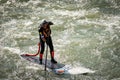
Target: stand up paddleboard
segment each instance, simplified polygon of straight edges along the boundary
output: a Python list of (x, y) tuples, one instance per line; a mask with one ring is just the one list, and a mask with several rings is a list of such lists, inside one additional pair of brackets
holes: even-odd
[[(69, 66), (59, 63), (55, 64), (51, 63), (51, 61), (49, 60), (47, 60), (46, 67), (49, 69), (51, 69), (51, 71), (57, 74), (82, 74), (93, 73), (95, 72), (91, 70), (83, 67), (75, 67), (73, 68)], [(41, 65), (39, 59), (39, 57), (31, 56), (27, 56), (23, 54), (24, 55), (19, 55), (26, 60), (31, 61), (29, 62), (35, 63)], [(43, 59), (42, 65), (45, 65), (45, 60)]]
[[(63, 74), (65, 72), (62, 68), (66, 65), (60, 63), (54, 64), (50, 62), (52, 61), (48, 60), (47, 59), (46, 67), (50, 69), (57, 74)], [(38, 57), (32, 56), (27, 56), (23, 54), (24, 55), (19, 55), (26, 60), (31, 61), (29, 62), (35, 63), (41, 65), (46, 65), (45, 64), (45, 59), (43, 59), (42, 64), (40, 64), (40, 62)]]

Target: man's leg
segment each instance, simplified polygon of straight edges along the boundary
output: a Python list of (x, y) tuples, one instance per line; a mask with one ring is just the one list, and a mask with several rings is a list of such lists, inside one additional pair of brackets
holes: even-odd
[(42, 63), (43, 56), (45, 45), (45, 44), (43, 40), (39, 41), (41, 42), (41, 49), (39, 57), (40, 63), (41, 65)]
[(47, 44), (49, 47), (50, 48), (51, 60), (52, 63), (57, 63), (57, 62), (54, 58), (54, 49), (51, 37), (49, 37), (46, 42), (47, 42)]

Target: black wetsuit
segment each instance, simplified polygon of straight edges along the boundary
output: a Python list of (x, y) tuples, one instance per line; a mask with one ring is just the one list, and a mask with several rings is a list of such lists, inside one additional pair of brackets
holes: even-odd
[[(54, 24), (53, 23), (44, 21), (43, 23), (45, 23), (41, 25), (39, 30), (39, 34), (41, 47), (40, 56), (39, 61), (40, 59), (40, 64), (42, 64), (42, 60), (45, 48), (45, 42), (46, 42), (50, 49), (51, 59), (52, 64), (53, 63), (57, 63), (57, 62), (54, 58), (54, 49), (51, 37), (50, 34), (51, 36), (51, 32), (50, 25)], [(45, 25), (46, 24), (48, 25)]]
[[(49, 27), (50, 34), (49, 34), (48, 33), (44, 31), (43, 27), (40, 27), (39, 32), (40, 39), (41, 49), (40, 53), (43, 54), (44, 53), (45, 45), (45, 41), (46, 42), (50, 49), (50, 54), (53, 50), (54, 52), (54, 49), (51, 37), (50, 35), (51, 33), (51, 29)], [(49, 35), (46, 36), (48, 37), (46, 37), (44, 34), (44, 33)], [(43, 38), (46, 40), (46, 41), (43, 40)]]

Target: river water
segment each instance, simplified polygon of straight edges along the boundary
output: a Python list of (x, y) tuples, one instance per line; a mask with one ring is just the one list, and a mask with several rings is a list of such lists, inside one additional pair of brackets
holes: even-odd
[[(120, 0), (0, 0), (0, 80), (120, 80)], [(55, 59), (59, 62), (71, 65), (75, 67), (78, 66), (83, 66), (90, 69), (95, 71), (95, 73), (86, 75), (74, 74), (76, 75), (57, 75), (51, 72), (45, 72), (43, 66), (37, 65), (21, 59), (19, 55), (25, 53), (37, 53), (37, 44), (39, 41), (38, 31), (38, 27), (43, 20), (48, 20), (53, 22), (55, 24), (51, 26), (52, 32), (52, 36), (55, 52)], [(50, 55), (47, 56), (50, 57)]]

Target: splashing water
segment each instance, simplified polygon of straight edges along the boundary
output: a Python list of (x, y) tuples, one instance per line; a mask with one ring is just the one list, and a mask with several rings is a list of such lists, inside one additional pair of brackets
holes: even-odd
[[(120, 13), (120, 0), (68, 0), (31, 0), (0, 0), (0, 34), (1, 32), (0, 39), (0, 80), (42, 80), (46, 79), (55, 80), (120, 80)], [(73, 70), (76, 72), (70, 75), (57, 75), (50, 72), (45, 73), (43, 67), (26, 61), (20, 58), (19, 55), (25, 53), (37, 53), (37, 44), (39, 41), (38, 31), (38, 27), (44, 19), (52, 21), (55, 25), (51, 26), (52, 32), (52, 37), (55, 50), (55, 57), (59, 62), (73, 66), (75, 66)], [(83, 75), (78, 74), (80, 70), (84, 70), (85, 67), (91, 70), (97, 71), (93, 74)], [(81, 65), (83, 68), (79, 68)]]

